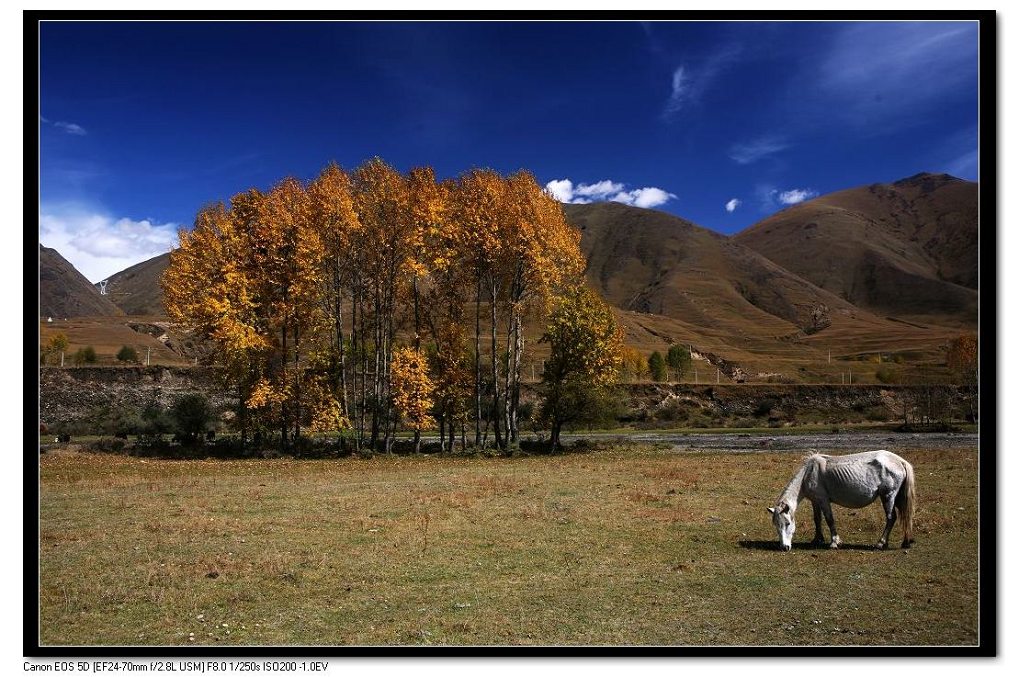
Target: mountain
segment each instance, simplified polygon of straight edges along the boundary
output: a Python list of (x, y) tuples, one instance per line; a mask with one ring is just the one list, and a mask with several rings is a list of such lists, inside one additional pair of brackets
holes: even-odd
[(582, 231), (581, 246), (588, 260), (587, 281), (619, 309), (670, 317), (705, 327), (718, 328), (730, 327), (737, 333), (752, 328), (780, 335), (800, 331), (810, 334), (822, 330), (831, 323), (867, 316), (849, 303), (778, 266), (760, 254), (721, 235), (663, 211), (635, 208), (612, 202), (563, 206), (568, 220)]
[(777, 264), (854, 305), (881, 315), (949, 326), (975, 326), (977, 314), (977, 260), (978, 226), (977, 184), (946, 175), (924, 173), (889, 184), (874, 184), (828, 194), (783, 210), (755, 224), (733, 237), (733, 241), (756, 251)]
[(39, 257), (40, 304), (39, 313), (41, 317), (66, 318), (88, 316), (114, 316), (125, 314), (106, 297), (54, 249), (39, 245)]
[(110, 299), (129, 316), (166, 316), (166, 311), (163, 304), (160, 280), (169, 263), (169, 254), (166, 253), (134, 265), (110, 277), (108, 281), (107, 292)]

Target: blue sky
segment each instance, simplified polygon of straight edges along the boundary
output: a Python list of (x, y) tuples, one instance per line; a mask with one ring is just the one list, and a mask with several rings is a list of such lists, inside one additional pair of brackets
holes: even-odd
[(93, 281), (168, 250), (179, 225), (190, 225), (198, 208), (253, 186), (267, 188), (286, 175), (310, 179), (331, 159), (350, 169), (376, 154), (402, 170), (430, 164), (440, 176), (455, 176), (475, 166), (507, 172), (528, 168), (563, 201), (615, 200), (668, 211), (725, 234), (737, 232), (780, 208), (825, 192), (932, 171), (977, 179), (977, 28), (975, 23), (284, 23), (44, 23), (41, 34), (40, 148), (41, 162), (40, 241), (57, 249)]

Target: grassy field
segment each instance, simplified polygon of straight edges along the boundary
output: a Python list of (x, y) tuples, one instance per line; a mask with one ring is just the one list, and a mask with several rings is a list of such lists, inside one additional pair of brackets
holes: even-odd
[(797, 467), (800, 454), (678, 454), (647, 446), (619, 446), (582, 454), (519, 458), (389, 457), (337, 460), (161, 461), (56, 450), (41, 456), (41, 642), (45, 645), (475, 645), (479, 644), (826, 645), (963, 645), (977, 642), (977, 451), (896, 449), (917, 468), (917, 543), (911, 551), (898, 550), (902, 530), (896, 528), (889, 551), (870, 551), (884, 523), (876, 504), (861, 510), (835, 509), (844, 550), (808, 548), (813, 529), (808, 503), (799, 512), (794, 551), (779, 553), (766, 510)]

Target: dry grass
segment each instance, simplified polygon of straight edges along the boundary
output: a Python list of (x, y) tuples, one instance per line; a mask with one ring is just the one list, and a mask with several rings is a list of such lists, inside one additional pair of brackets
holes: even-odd
[(125, 645), (654, 644), (973, 644), (977, 638), (977, 568), (976, 451), (902, 451), (918, 470), (917, 544), (912, 551), (856, 549), (876, 541), (882, 524), (878, 507), (835, 513), (848, 548), (837, 552), (807, 548), (812, 532), (809, 509), (800, 510), (796, 549), (787, 554), (771, 549), (774, 536), (765, 510), (797, 467), (797, 455), (676, 454), (648, 447), (621, 447), (585, 454), (507, 459), (400, 457), (331, 461), (154, 461), (62, 451), (41, 458), (41, 641), (45, 644)]

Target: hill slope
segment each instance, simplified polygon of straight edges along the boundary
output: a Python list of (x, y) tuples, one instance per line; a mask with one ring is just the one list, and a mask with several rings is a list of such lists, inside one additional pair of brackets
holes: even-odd
[(582, 231), (582, 248), (588, 259), (587, 281), (619, 309), (666, 316), (708, 328), (729, 327), (736, 333), (765, 329), (775, 335), (799, 331), (814, 333), (833, 323), (866, 316), (850, 304), (787, 271), (761, 255), (725, 237), (667, 213), (605, 202), (585, 205), (563, 205), (568, 219)]
[(977, 184), (942, 174), (921, 174), (889, 184), (876, 184), (832, 193), (794, 206), (777, 213), (734, 236), (733, 240), (758, 252), (783, 267), (855, 305), (880, 314), (952, 326), (973, 325), (977, 318)]
[(108, 282), (107, 293), (110, 299), (129, 316), (165, 316), (166, 312), (163, 303), (160, 280), (169, 263), (169, 254), (166, 253), (134, 265), (110, 277)]
[(39, 245), (39, 277), (40, 285), (39, 314), (43, 317), (71, 317), (124, 315), (122, 311), (107, 298), (99, 293), (98, 289), (54, 249)]

